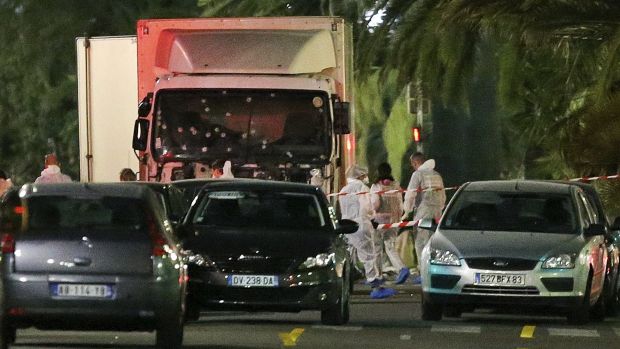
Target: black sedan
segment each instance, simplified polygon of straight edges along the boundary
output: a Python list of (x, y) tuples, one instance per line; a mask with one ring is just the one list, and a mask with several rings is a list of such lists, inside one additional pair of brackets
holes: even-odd
[(243, 310), (296, 311), (316, 309), (321, 310), (321, 321), (325, 324), (345, 324), (349, 319), (350, 275), (350, 262), (343, 234), (352, 233), (357, 230), (357, 223), (346, 220), (338, 221), (323, 192), (318, 188), (310, 185), (256, 180), (236, 180), (209, 184), (203, 188), (185, 218), (179, 230), (188, 261), (190, 278), (188, 312), (190, 318), (197, 318), (201, 309), (232, 310)]

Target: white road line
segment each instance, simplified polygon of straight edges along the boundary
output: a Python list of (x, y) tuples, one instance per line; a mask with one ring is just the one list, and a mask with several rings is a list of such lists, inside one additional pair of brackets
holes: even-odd
[(324, 330), (345, 331), (361, 331), (363, 327), (361, 326), (335, 326), (317, 325), (313, 325), (312, 328), (315, 329)]
[(481, 330), (480, 326), (459, 326), (439, 325), (433, 325), (431, 328), (431, 332), (439, 332), (462, 333), (474, 333), (478, 334), (482, 331)]
[(572, 329), (568, 328), (548, 328), (549, 336), (556, 336), (579, 337), (601, 337), (597, 330)]
[(411, 340), (412, 336), (409, 334), (404, 334), (400, 335), (400, 340)]

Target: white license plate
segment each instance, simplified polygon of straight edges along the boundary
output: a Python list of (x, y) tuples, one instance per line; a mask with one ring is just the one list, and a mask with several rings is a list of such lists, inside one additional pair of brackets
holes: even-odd
[(54, 284), (52, 288), (52, 292), (54, 296), (61, 297), (77, 297), (100, 298), (111, 298), (113, 295), (113, 291), (111, 285), (91, 284)]
[(488, 285), (511, 286), (521, 286), (525, 285), (525, 274), (505, 274), (483, 273), (475, 273), (475, 284), (480, 285)]
[(227, 282), (228, 286), (237, 287), (278, 287), (278, 277), (274, 275), (239, 275), (233, 274), (227, 276)]

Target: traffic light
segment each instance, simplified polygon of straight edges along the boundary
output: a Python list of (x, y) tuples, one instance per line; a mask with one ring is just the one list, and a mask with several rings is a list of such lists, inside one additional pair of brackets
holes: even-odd
[(417, 127), (412, 127), (412, 138), (414, 142), (419, 143), (421, 140), (421, 127), (415, 126)]

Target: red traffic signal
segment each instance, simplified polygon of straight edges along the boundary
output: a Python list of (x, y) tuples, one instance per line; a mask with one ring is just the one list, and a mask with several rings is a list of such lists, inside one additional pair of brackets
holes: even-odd
[(417, 143), (421, 141), (421, 128), (419, 127), (412, 127), (412, 137), (413, 141)]

